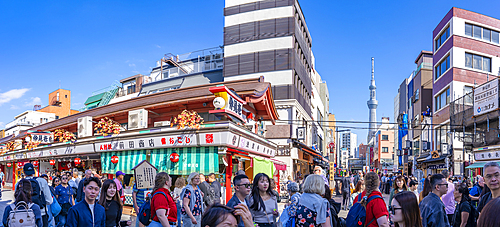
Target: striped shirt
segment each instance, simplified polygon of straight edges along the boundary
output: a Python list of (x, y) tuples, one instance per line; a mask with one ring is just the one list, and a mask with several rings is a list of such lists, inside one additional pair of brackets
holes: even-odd
[(137, 189), (136, 185), (134, 184), (133, 188), (133, 192), (137, 193), (136, 194), (136, 198), (137, 206), (140, 208), (145, 202), (145, 195), (147, 192), (151, 192), (152, 188), (150, 189)]

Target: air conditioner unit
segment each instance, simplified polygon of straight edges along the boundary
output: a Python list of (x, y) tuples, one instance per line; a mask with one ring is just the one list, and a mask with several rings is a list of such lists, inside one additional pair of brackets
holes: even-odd
[(93, 135), (92, 122), (92, 118), (91, 116), (88, 116), (80, 118), (77, 119), (78, 125), (78, 138), (89, 137)]
[(157, 122), (154, 122), (154, 127), (170, 126), (171, 122), (169, 121), (161, 121)]
[(144, 109), (141, 109), (137, 110), (129, 111), (128, 124), (128, 130), (132, 130), (136, 129), (147, 128), (148, 126), (148, 111)]

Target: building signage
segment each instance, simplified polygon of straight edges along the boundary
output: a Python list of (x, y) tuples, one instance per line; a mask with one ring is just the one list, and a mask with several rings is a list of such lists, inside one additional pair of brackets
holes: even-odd
[(223, 99), (225, 105), (222, 105), (222, 100), (218, 99), (213, 104), (217, 103), (224, 107), (222, 107), (215, 110), (209, 111), (211, 113), (224, 112), (232, 115), (238, 118), (243, 121), (244, 121), (244, 117), (243, 106), (247, 103), (239, 97), (226, 87), (224, 86), (217, 86), (219, 87), (215, 87), (209, 88), (209, 91), (213, 93), (215, 97), (219, 97)]
[(240, 136), (240, 138), (238, 148), (243, 149), (241, 150), (246, 150), (250, 151), (254, 153), (265, 154), (263, 155), (274, 157), (275, 155), (275, 149), (271, 148), (255, 142), (255, 141), (250, 140), (242, 136)]
[(48, 144), (53, 143), (53, 134), (51, 133), (29, 133), (30, 141), (35, 142), (39, 142), (42, 144)]
[(304, 127), (298, 127), (297, 130), (297, 139), (300, 140), (305, 140), (306, 128)]
[(157, 174), (157, 169), (151, 164), (145, 160), (143, 161), (133, 168), (134, 172), (134, 177), (137, 189), (149, 189), (154, 187), (155, 185), (155, 177)]
[(495, 110), (498, 108), (498, 79), (494, 79), (474, 89), (474, 99), (473, 103), (474, 109), (474, 116), (478, 116)]
[(186, 134), (167, 136), (162, 136), (139, 138), (121, 139), (117, 138), (113, 140), (104, 142), (95, 143), (95, 149), (97, 152), (116, 151), (124, 150), (145, 149), (149, 149), (170, 147), (191, 146), (197, 146), (197, 141), (196, 134)]
[(446, 165), (444, 164), (440, 164), (438, 165), (430, 165), (429, 164), (428, 169), (446, 169)]
[(476, 161), (489, 160), (500, 160), (500, 150), (492, 150), (488, 151), (482, 152), (477, 152), (473, 155), (475, 155), (475, 159)]
[[(26, 158), (30, 159), (34, 158), (45, 157), (50, 157), (60, 155), (67, 155), (78, 154), (93, 153), (94, 149), (93, 144), (82, 144), (78, 145), (72, 144), (68, 144), (64, 146), (53, 147), (51, 146), (42, 148), (32, 152), (26, 153)], [(16, 159), (20, 159), (18, 158), (16, 157)]]

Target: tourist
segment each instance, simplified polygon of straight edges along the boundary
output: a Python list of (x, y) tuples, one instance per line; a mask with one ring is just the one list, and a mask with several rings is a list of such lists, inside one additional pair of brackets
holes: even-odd
[(454, 215), (452, 219), (452, 227), (472, 227), (475, 221), (471, 213), (473, 208), (471, 203), (471, 199), (469, 195), (469, 191), (467, 185), (464, 183), (460, 183), (456, 185), (454, 192), (454, 199), (458, 204), (455, 210)]
[[(228, 201), (227, 206), (228, 207), (234, 209), (239, 204), (243, 204), (248, 207), (248, 201), (247, 197), (250, 193), (252, 186), (252, 185), (249, 180), (249, 178), (245, 175), (238, 175), (233, 178), (234, 192), (235, 192), (232, 198)], [(238, 223), (238, 227), (243, 227), (245, 223), (241, 220), (241, 216), (236, 219), (240, 219)]]
[(37, 227), (43, 227), (42, 217), (41, 212), (40, 206), (32, 202), (32, 189), (31, 182), (26, 179), (22, 179), (18, 182), (14, 193), (15, 201), (14, 203), (6, 206), (4, 211), (2, 220), (3, 226), (8, 227), (9, 216), (11, 211), (15, 209), (16, 205), (20, 202), (24, 202), (28, 205), (27, 209), (32, 209), (35, 216), (36, 222)]
[(99, 204), (105, 208), (106, 218), (105, 225), (106, 227), (127, 226), (131, 226), (131, 221), (121, 221), (123, 205), (121, 201), (118, 196), (116, 188), (116, 183), (110, 179), (106, 179), (102, 185), (101, 191), (100, 193)]
[(494, 199), (493, 199), (485, 205), (482, 211), (479, 216), (477, 223), (477, 227), (499, 227), (500, 225), (500, 214), (499, 216), (500, 210), (500, 198), (496, 198)]
[(177, 212), (177, 226), (180, 227), (181, 227), (181, 214), (182, 202), (182, 198), (180, 197), (182, 190), (186, 185), (186, 180), (182, 177), (178, 177), (175, 182), (175, 186), (173, 192), (172, 191), (172, 196), (175, 202), (176, 202)]
[(365, 188), (364, 187), (364, 180), (362, 179), (360, 179), (356, 185), (350, 198), (349, 206), (349, 210), (352, 207), (353, 203), (353, 202), (358, 195), (363, 192)]
[(348, 171), (344, 177), (343, 177), (341, 181), (341, 185), (342, 201), (342, 209), (347, 210), (348, 208), (350, 196), (350, 180)]
[(254, 182), (252, 190), (249, 199), (249, 208), (253, 218), (254, 222), (260, 227), (272, 227), (275, 223), (275, 219), (279, 216), (278, 209), (277, 198), (273, 194), (270, 185), (270, 179), (267, 174), (262, 173), (258, 173), (254, 178)]
[[(140, 209), (144, 204), (146, 201), (146, 194), (152, 190), (152, 188), (148, 188), (138, 189), (136, 184), (134, 184), (133, 188), (132, 197), (133, 207), (136, 214), (139, 214), (140, 210)], [(139, 218), (136, 218), (136, 227), (144, 227), (144, 226), (139, 220)]]
[[(155, 185), (153, 189), (151, 203), (151, 213), (152, 221), (148, 227), (162, 227), (177, 226), (177, 210), (175, 202), (171, 196), (169, 189), (171, 186), (172, 181), (170, 176), (166, 172), (161, 172), (156, 175), (155, 180)], [(192, 223), (195, 225), (189, 225), (190, 223), (184, 221), (184, 226), (195, 226), (197, 223)], [(196, 226), (200, 226), (199, 224)]]
[(500, 167), (498, 163), (496, 162), (489, 162), (484, 165), (484, 171), (483, 176), (486, 184), (490, 191), (482, 196), (480, 199), (477, 211), (482, 212), (483, 207), (490, 201), (495, 198), (500, 197)]
[(85, 196), (83, 193), (84, 193), (84, 184), (83, 186), (84, 181), (92, 176), (92, 171), (89, 169), (85, 171), (85, 177), (81, 180), (80, 180), (77, 191), (77, 196), (76, 201), (77, 203), (83, 200)]
[(381, 182), (379, 189), (380, 189), (382, 193), (386, 191), (385, 190), (387, 179), (386, 174), (381, 174), (380, 180)]
[(52, 185), (49, 186), (49, 190), (50, 189), (52, 194), (53, 194), (54, 197), (55, 195), (55, 189), (59, 184), (60, 186), (61, 181), (59, 177), (54, 177), (52, 181)]
[(209, 185), (213, 190), (214, 192), (214, 203), (221, 203), (221, 199), (222, 195), (221, 189), (222, 187), (220, 182), (218, 180), (217, 182), (216, 175), (213, 173), (209, 173), (207, 181)]
[(484, 178), (481, 176), (479, 175), (475, 178), (477, 179), (475, 182), (473, 187), (469, 189), (469, 192), (473, 206), (476, 207), (477, 207), (480, 197), (481, 194), (484, 188)]
[(436, 226), (445, 227), (450, 227), (450, 222), (448, 221), (448, 217), (445, 211), (445, 206), (442, 200), (441, 201), (441, 196), (445, 195), (448, 190), (448, 184), (445, 177), (441, 174), (435, 174), (431, 176), (430, 183), (432, 191), (421, 201), (419, 206), (421, 213), (423, 227), (432, 227)]
[[(228, 227), (228, 226), (232, 227), (239, 226), (250, 227), (255, 227), (252, 220), (252, 216), (247, 206), (241, 203), (236, 205), (234, 209), (224, 205), (219, 204), (215, 204), (209, 208), (203, 215), (201, 222), (201, 226), (206, 227)], [(237, 220), (241, 219), (241, 221)]]
[(69, 185), (68, 183), (68, 179), (67, 175), (62, 175), (61, 180), (61, 184), (56, 187), (55, 190), (55, 195), (59, 204), (60, 204), (61, 208), (61, 212), (55, 217), (56, 221), (58, 227), (64, 227), (69, 209), (74, 205), (73, 193), (72, 189)]
[(454, 190), (454, 186), (455, 186), (452, 179), (451, 180), (451, 175), (449, 171), (448, 170), (444, 170), (440, 173), (446, 178), (446, 183), (448, 184), (448, 188), (447, 193), (442, 196), (441, 199), (443, 202), (445, 206), (446, 213), (450, 222), (450, 225), (452, 225), (453, 214), (455, 213), (455, 207)]
[(97, 227), (105, 227), (106, 215), (104, 207), (97, 203), (96, 199), (100, 191), (101, 183), (98, 178), (94, 177), (87, 177), (83, 182), (83, 192), (84, 198), (74, 206), (70, 208), (67, 216), (67, 220), (66, 227), (86, 227), (90, 226)]
[(299, 186), (297, 183), (293, 182), (292, 181), (289, 185), (288, 183), (287, 190), (288, 192), (290, 197), (290, 201), (288, 205), (290, 206), (288, 215), (291, 217), (295, 217), (299, 201), (300, 201), (301, 195), (299, 192)]
[(125, 201), (124, 192), (124, 188), (122, 183), (125, 175), (126, 174), (121, 171), (117, 171), (116, 174), (116, 178), (114, 180), (115, 183), (117, 188), (117, 192), (120, 199), (123, 203)]
[(181, 193), (181, 197), (183, 201), (183, 205), (181, 209), (182, 218), (183, 226), (186, 227), (200, 227), (201, 220), (201, 216), (204, 211), (203, 201), (203, 197), (201, 192), (198, 186), (201, 182), (200, 181), (200, 174), (194, 172), (189, 175), (187, 179), (188, 185), (183, 189)]
[(392, 206), (389, 206), (391, 220), (394, 224), (395, 227), (422, 227), (422, 222), (416, 194), (412, 192), (408, 191), (402, 191), (404, 192), (397, 193), (394, 197), (391, 202)]
[(423, 182), (423, 190), (420, 192), (419, 197), (419, 204), (432, 190), (432, 186), (431, 188), (430, 180), (428, 178), (424, 178), (426, 179)]
[[(53, 200), (50, 189), (46, 180), (40, 177), (36, 178), (34, 177), (35, 171), (33, 164), (29, 163), (25, 163), (23, 167), (23, 171), (26, 176), (25, 180), (26, 179), (30, 181), (32, 186), (32, 191), (35, 196), (32, 195), (31, 199), (34, 203), (39, 205), (41, 211), (43, 226), (48, 226), (49, 220), (49, 214), (46, 212), (50, 210), (50, 205), (52, 204)], [(34, 188), (33, 186), (38, 183), (38, 187)], [(43, 204), (43, 199), (45, 199), (45, 204)], [(42, 199), (42, 193), (45, 196)]]
[(310, 226), (316, 226), (331, 227), (331, 220), (330, 205), (328, 200), (322, 197), (325, 193), (325, 185), (323, 180), (321, 176), (315, 175), (311, 175), (304, 181), (304, 192), (300, 198), (299, 203), (297, 207), (297, 214), (296, 225), (297, 227)]
[(204, 175), (205, 174), (200, 173), (199, 176), (200, 180), (200, 184), (198, 186), (202, 193), (202, 194), (204, 201), (205, 206), (208, 207), (214, 204), (215, 202), (215, 192), (213, 188), (211, 188)]
[(390, 192), (389, 202), (389, 206), (391, 206), (392, 200), (392, 199), (394, 196), (396, 194), (403, 191), (407, 191), (408, 190), (407, 185), (403, 177), (403, 176), (400, 175), (396, 177), (392, 186), (392, 188)]
[[(382, 199), (372, 199), (368, 204), (367, 201), (373, 196), (378, 196), (382, 197), (382, 193), (379, 189), (380, 184), (380, 180), (375, 172), (368, 172), (365, 176), (364, 182), (365, 186), (365, 190), (361, 194), (362, 201), (360, 201), (366, 208), (366, 226), (371, 227), (388, 227), (389, 225), (388, 219), (389, 215), (385, 201)], [(357, 196), (353, 202), (354, 203), (358, 202), (358, 198), (361, 196)]]
[(409, 187), (409, 191), (413, 192), (416, 196), (417, 198), (417, 202), (421, 201), (419, 199), (418, 186), (418, 182), (415, 180), (410, 180), (409, 185), (408, 183)]

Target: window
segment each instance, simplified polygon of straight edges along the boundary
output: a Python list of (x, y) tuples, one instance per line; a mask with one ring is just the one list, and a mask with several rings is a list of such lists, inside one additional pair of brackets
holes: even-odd
[(382, 153), (388, 153), (389, 151), (388, 147), (382, 147)]
[(465, 104), (471, 104), (469, 105), (473, 104), (472, 94), (473, 88), (473, 87), (468, 86), (464, 86), (464, 93), (465, 97), (464, 98)]
[(446, 143), (447, 141), (447, 137), (448, 125), (443, 125), (443, 126), (436, 128), (436, 146), (439, 150), (441, 143)]
[(476, 38), (481, 39), (488, 42), (491, 42), (499, 44), (499, 32), (479, 26), (465, 23), (465, 35), (467, 36)]
[(478, 55), (467, 53), (465, 55), (465, 67), (470, 68), (476, 69), (484, 71), (491, 72), (491, 58), (485, 57)]
[(416, 89), (414, 94), (415, 98), (415, 101), (418, 101), (419, 99), (419, 89)]
[(435, 41), (435, 48), (436, 50), (439, 49), (440, 46), (446, 41), (450, 34), (449, 33), (450, 28), (448, 26), (438, 37)]
[(450, 57), (449, 55), (443, 59), (441, 62), (436, 65), (435, 70), (435, 80), (436, 80), (450, 68)]
[(450, 103), (450, 91), (448, 87), (446, 90), (436, 96), (435, 101), (436, 104), (435, 109), (438, 110), (442, 108), (448, 104)]
[(388, 141), (389, 140), (389, 136), (387, 135), (382, 135), (382, 140), (384, 141)]

